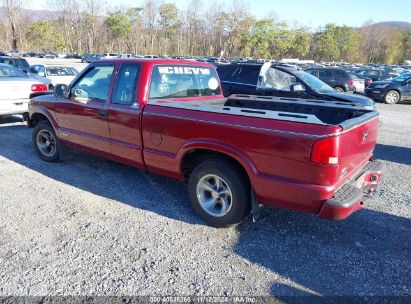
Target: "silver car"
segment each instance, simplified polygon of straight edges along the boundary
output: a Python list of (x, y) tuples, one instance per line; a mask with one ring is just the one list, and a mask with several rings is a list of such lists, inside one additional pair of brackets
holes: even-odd
[(24, 117), (28, 111), (28, 105), (30, 98), (34, 95), (47, 90), (47, 86), (44, 84), (30, 77), (26, 74), (18, 69), (9, 65), (4, 64), (0, 64), (0, 116), (5, 116), (17, 114), (23, 114)]

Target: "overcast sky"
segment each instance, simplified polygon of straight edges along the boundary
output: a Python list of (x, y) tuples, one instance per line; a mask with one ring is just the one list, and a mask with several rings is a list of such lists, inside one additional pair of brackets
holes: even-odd
[[(272, 12), (282, 20), (293, 21), (315, 28), (330, 22), (355, 26), (360, 26), (366, 21), (371, 19), (375, 22), (386, 21), (404, 21), (411, 22), (411, 0), (264, 0), (244, 0), (248, 5), (252, 14), (260, 18), (267, 16), (268, 13)], [(110, 7), (123, 6), (142, 6), (143, 0), (100, 0)], [(29, 0), (29, 7), (33, 9), (47, 9), (47, 0)], [(233, 1), (200, 0), (206, 8), (214, 3), (225, 3), (228, 7)], [(191, 0), (187, 0), (165, 1), (164, 2), (175, 2), (179, 8), (184, 9)]]

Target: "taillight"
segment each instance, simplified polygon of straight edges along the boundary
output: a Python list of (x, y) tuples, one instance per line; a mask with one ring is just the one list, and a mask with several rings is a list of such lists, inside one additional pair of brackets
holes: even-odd
[(368, 79), (367, 82), (369, 84), (373, 82), (372, 79)]
[(47, 91), (47, 86), (44, 84), (33, 84), (31, 87), (31, 91), (34, 92), (38, 92)]
[(339, 160), (338, 153), (339, 149), (338, 144), (338, 137), (331, 137), (323, 139), (314, 142), (311, 153), (311, 161), (315, 163), (324, 164), (331, 164), (333, 165), (338, 164)]
[(354, 83), (352, 79), (350, 79), (348, 83), (350, 85), (348, 86), (353, 86), (353, 82)]

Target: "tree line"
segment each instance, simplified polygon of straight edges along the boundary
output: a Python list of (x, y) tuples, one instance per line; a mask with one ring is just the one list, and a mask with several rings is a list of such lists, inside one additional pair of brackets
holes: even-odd
[(99, 0), (51, 0), (47, 2), (55, 15), (45, 20), (35, 21), (23, 14), (24, 0), (2, 0), (5, 19), (0, 22), (0, 49), (6, 50), (55, 51), (70, 53), (103, 53), (107, 52), (183, 56), (218, 56), (222, 54), (227, 57), (249, 57), (269, 59), (294, 58), (322, 61), (340, 61), (351, 62), (400, 64), (411, 58), (411, 29), (399, 29), (386, 26), (372, 26), (370, 22), (359, 28), (329, 24), (314, 30), (308, 27), (281, 21), (273, 14), (265, 18), (257, 18), (251, 14), (246, 3), (234, 0), (230, 6), (217, 3), (207, 7), (202, 4), (201, 0), (193, 0), (184, 11), (180, 9), (173, 2), (146, 0), (142, 6), (107, 10)]

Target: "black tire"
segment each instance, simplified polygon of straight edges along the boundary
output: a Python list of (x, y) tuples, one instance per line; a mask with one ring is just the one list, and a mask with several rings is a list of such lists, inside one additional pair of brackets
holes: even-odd
[[(217, 227), (225, 227), (235, 225), (241, 223), (245, 217), (249, 214), (251, 209), (250, 198), (250, 187), (248, 179), (243, 172), (230, 162), (222, 158), (217, 158), (219, 159), (208, 160), (201, 163), (195, 168), (190, 176), (188, 187), (189, 195), (194, 209), (200, 216), (204, 220), (211, 225)], [(231, 192), (230, 207), (226, 214), (218, 216), (214, 216), (205, 210), (200, 202), (201, 198), (198, 194), (197, 189), (203, 179), (209, 176), (216, 176), (221, 178), (223, 182), (222, 184), (228, 186), (228, 188)], [(221, 211), (223, 208), (221, 205)]]
[(384, 96), (384, 103), (389, 104), (395, 104), (399, 102), (401, 97), (399, 93), (400, 92), (398, 92), (394, 90), (389, 90)]
[(343, 92), (341, 93), (345, 92), (344, 88), (339, 86), (335, 86), (337, 87), (334, 87), (334, 91), (335, 90), (338, 92)]
[[(33, 130), (32, 137), (32, 141), (34, 148), (36, 152), (43, 161), (50, 162), (60, 162), (61, 160), (62, 147), (60, 142), (51, 124), (47, 121), (44, 120), (37, 123)], [(50, 152), (48, 156), (44, 151), (47, 147), (47, 143), (44, 143), (46, 147), (41, 148), (39, 141), (45, 138), (46, 135), (50, 135), (49, 138), (49, 142), (50, 144), (54, 142), (54, 149), (50, 147)]]

